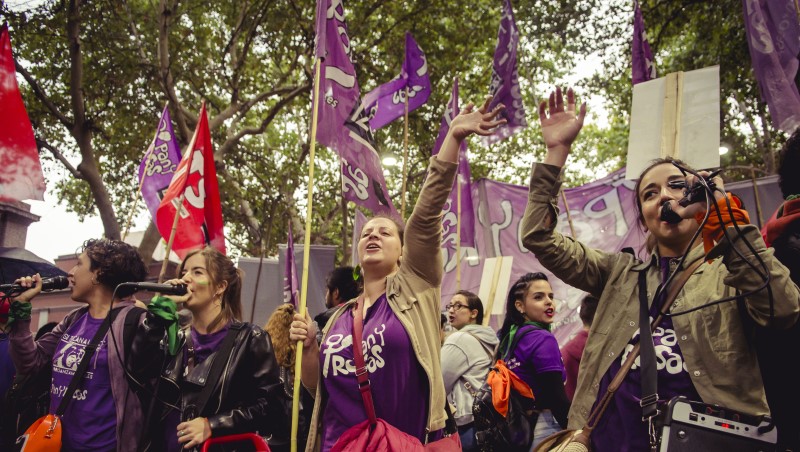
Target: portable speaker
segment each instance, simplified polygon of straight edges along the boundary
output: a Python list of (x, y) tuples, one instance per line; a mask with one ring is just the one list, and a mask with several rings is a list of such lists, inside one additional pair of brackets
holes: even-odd
[(660, 452), (700, 451), (713, 452), (772, 452), (776, 450), (777, 432), (769, 416), (756, 416), (735, 411), (716, 405), (711, 405), (700, 402), (690, 401), (684, 397), (675, 397), (664, 407), (657, 424), (660, 428)]

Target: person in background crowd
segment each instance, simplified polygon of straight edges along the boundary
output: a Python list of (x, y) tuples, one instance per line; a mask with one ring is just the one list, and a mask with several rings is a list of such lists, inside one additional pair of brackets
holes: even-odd
[(440, 337), (440, 345), (443, 345), (446, 339), (447, 334), (446, 329), (447, 321), (448, 323), (447, 317), (444, 313), (440, 313), (440, 327), (439, 331)]
[[(771, 414), (777, 426), (779, 442), (779, 450), (800, 450), (800, 388), (797, 383), (800, 374), (795, 370), (787, 371), (786, 362), (800, 362), (800, 322), (785, 331), (763, 328), (757, 328), (755, 341), (767, 399)], [(778, 172), (780, 189), (785, 200), (774, 217), (764, 227), (764, 237), (767, 245), (773, 247), (775, 258), (789, 269), (790, 277), (795, 284), (800, 285), (800, 177), (800, 129), (797, 129), (785, 144), (781, 152), (781, 162)]]
[(579, 316), (582, 322), (583, 327), (561, 350), (563, 360), (566, 373), (565, 391), (570, 401), (574, 398), (575, 389), (577, 384), (578, 374), (579, 367), (583, 351), (585, 347), (591, 325), (597, 308), (598, 299), (591, 295), (587, 295), (582, 300), (579, 309)]
[[(586, 115), (585, 103), (578, 112), (573, 91), (568, 89), (566, 102), (559, 87), (538, 108), (547, 153), (543, 163), (533, 164), (528, 203), (520, 228), (523, 246), (534, 253), (541, 264), (564, 282), (599, 297), (598, 307), (580, 365), (580, 377), (569, 417), (569, 429), (582, 429), (594, 405), (606, 393), (608, 386), (638, 340), (640, 307), (638, 284), (640, 273), (645, 271), (651, 318), (655, 318), (665, 297), (655, 297), (656, 289), (669, 275), (700, 259), (703, 264), (693, 273), (653, 335), (654, 346), (669, 359), (657, 364), (658, 399), (667, 400), (679, 396), (753, 414), (768, 413), (758, 361), (746, 335), (743, 320), (748, 318), (765, 327), (788, 328), (798, 319), (800, 296), (797, 286), (790, 281), (788, 270), (774, 258), (736, 199), (717, 190), (712, 201), (722, 213), (722, 223), (714, 212), (707, 226), (698, 232), (707, 204), (699, 201), (684, 208), (676, 202), (684, 197), (683, 188), (668, 182), (679, 181), (692, 188), (697, 181), (696, 175), (685, 176), (669, 159), (658, 159), (642, 172), (633, 192), (641, 224), (646, 228), (649, 256), (643, 263), (627, 251), (611, 253), (593, 249), (557, 231), (557, 196), (561, 186), (560, 175)], [(626, 376), (590, 436), (592, 451), (649, 450), (648, 422), (643, 421), (641, 375), (637, 365)], [(678, 217), (677, 223), (662, 221), (661, 214), (667, 204)], [(770, 276), (769, 290), (757, 290), (765, 282), (748, 263)], [(718, 190), (725, 189), (720, 176), (712, 178)], [(731, 224), (733, 217), (740, 226), (741, 236)], [(757, 260), (746, 244), (751, 245), (763, 264)], [(729, 296), (732, 301), (710, 304)], [(687, 252), (683, 265), (680, 258)], [(682, 316), (689, 309), (697, 309)]]
[[(287, 418), (291, 418), (293, 396), (294, 372), (296, 353), (296, 342), (289, 341), (289, 331), (296, 309), (292, 303), (284, 303), (276, 308), (271, 315), (264, 329), (265, 329), (272, 339), (275, 356), (280, 368), (280, 379), (283, 385), (283, 393)], [(305, 388), (301, 388), (301, 400), (299, 418), (298, 450), (304, 450), (308, 433), (308, 427), (314, 402), (313, 397)], [(269, 441), (270, 450), (278, 452), (290, 450), (290, 431), (276, 433)]]
[[(255, 432), (263, 436), (284, 432), (288, 425), (281, 398), (283, 388), (279, 376), (279, 366), (275, 358), (269, 335), (258, 326), (241, 322), (241, 291), (244, 274), (229, 258), (214, 248), (206, 247), (188, 253), (177, 269), (181, 279), (174, 279), (166, 282), (174, 285), (183, 284), (187, 285), (187, 294), (180, 296), (170, 295), (167, 300), (156, 298), (151, 303), (180, 303), (192, 313), (192, 323), (180, 347), (163, 372), (158, 392), (160, 400), (166, 402), (160, 425), (164, 430), (154, 438), (154, 449), (176, 451), (200, 446), (209, 438), (240, 433)], [(170, 324), (159, 321), (160, 317), (150, 317), (154, 320), (150, 336), (163, 337)], [(206, 380), (215, 361), (220, 359), (227, 360), (224, 369), (215, 381)], [(217, 354), (229, 334), (234, 337), (231, 351), (222, 356)], [(210, 384), (214, 388), (206, 406), (199, 406), (202, 391)], [(172, 304), (170, 311), (175, 314), (176, 306)], [(170, 321), (175, 325), (178, 319), (174, 316)]]
[(147, 274), (144, 263), (134, 247), (118, 240), (99, 239), (87, 241), (68, 277), (72, 288), (71, 299), (86, 305), (73, 311), (51, 331), (34, 340), (30, 330), (31, 300), (41, 292), (42, 285), (40, 275), (18, 279), (19, 284), (29, 289), (17, 296), (11, 304), (11, 313), (15, 320), (10, 329), (10, 352), (18, 373), (24, 375), (40, 373), (47, 366), (52, 367), (52, 390), (50, 404), (51, 414), (58, 407), (84, 352), (111, 309), (119, 309), (109, 331), (93, 355), (87, 373), (62, 417), (62, 450), (133, 451), (138, 450), (143, 414), (142, 405), (127, 377), (123, 364), (133, 355), (151, 356), (157, 352), (157, 343), (150, 349), (135, 349), (127, 347), (127, 338), (123, 341), (126, 318), (130, 314), (136, 316), (139, 328), (143, 328), (145, 311), (135, 307), (131, 298), (134, 289), (122, 288), (114, 292), (120, 283), (143, 281)]
[(311, 320), (297, 314), (291, 328), (291, 341), (304, 341), (302, 382), (317, 395), (307, 449), (329, 451), (344, 432), (367, 418), (354, 369), (337, 363), (353, 362), (352, 336), (354, 306), (362, 306), (365, 349), (373, 400), (377, 416), (401, 431), (426, 443), (442, 438), (446, 420), (445, 395), (440, 364), (440, 287), (442, 278), (441, 241), (441, 213), (455, 178), (458, 150), (462, 141), (472, 134), (488, 135), (505, 120), (495, 120), (502, 108), (488, 111), (489, 98), (483, 107), (473, 111), (472, 105), (467, 106), (452, 122), (439, 154), (431, 158), (426, 179), (404, 233), (402, 224), (395, 219), (382, 216), (372, 218), (362, 228), (358, 249), (364, 281), (362, 302), (350, 302), (332, 316), (323, 332), (323, 341), (319, 346)]
[(482, 325), (483, 319), (483, 304), (478, 296), (471, 292), (462, 290), (457, 292), (446, 306), (449, 316), (449, 322), (457, 331), (450, 334), (445, 341), (441, 353), (441, 360), (444, 384), (448, 399), (457, 408), (454, 415), (461, 439), (463, 450), (468, 452), (480, 450), (476, 443), (472, 411), (474, 396), (485, 380), (489, 369), (493, 361), (494, 350), (498, 343), (495, 333), (490, 327)]
[[(556, 311), (556, 305), (552, 289), (546, 275), (540, 272), (526, 274), (516, 281), (509, 292), (506, 304), (506, 316), (498, 335), (500, 339), (500, 352), (509, 370), (513, 371), (518, 377), (530, 386), (536, 401), (537, 417), (534, 429), (533, 448), (546, 437), (563, 429), (567, 424), (567, 417), (570, 405), (564, 389), (565, 371), (557, 341), (551, 330), (552, 324)], [(520, 337), (514, 350), (509, 350), (516, 336)]]
[(356, 279), (354, 273), (354, 268), (349, 266), (338, 267), (331, 271), (326, 280), (326, 289), (325, 302), (327, 310), (314, 317), (319, 334), (318, 341), (322, 340), (321, 333), (329, 319), (340, 305), (357, 297), (362, 291), (363, 282), (360, 278)]

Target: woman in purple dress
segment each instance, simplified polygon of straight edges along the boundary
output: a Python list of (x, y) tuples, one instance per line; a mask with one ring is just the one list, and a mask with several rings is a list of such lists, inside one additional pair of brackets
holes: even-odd
[[(445, 412), (445, 394), (440, 363), (440, 288), (442, 276), (441, 245), (441, 212), (452, 187), (457, 167), (458, 147), (471, 134), (488, 135), (504, 120), (495, 120), (502, 108), (488, 111), (488, 98), (483, 107), (474, 111), (471, 104), (454, 119), (439, 154), (430, 160), (427, 178), (406, 227), (395, 219), (384, 216), (373, 217), (363, 226), (358, 250), (364, 281), (363, 304), (363, 338), (376, 415), (395, 427), (425, 443), (441, 438), (447, 416)], [(304, 386), (317, 396), (306, 449), (328, 451), (346, 430), (366, 419), (355, 371), (352, 342), (353, 309), (356, 304), (354, 300), (343, 305), (331, 318), (323, 331), (322, 344), (317, 343), (315, 329), (309, 318), (297, 315), (290, 331), (291, 340), (304, 342), (301, 380)]]

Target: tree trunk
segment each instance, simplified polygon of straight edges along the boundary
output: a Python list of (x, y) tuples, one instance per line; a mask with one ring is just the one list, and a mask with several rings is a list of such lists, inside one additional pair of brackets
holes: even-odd
[(139, 253), (145, 263), (146, 266), (152, 262), (154, 252), (161, 240), (161, 236), (154, 222), (152, 220), (146, 229), (138, 248)]

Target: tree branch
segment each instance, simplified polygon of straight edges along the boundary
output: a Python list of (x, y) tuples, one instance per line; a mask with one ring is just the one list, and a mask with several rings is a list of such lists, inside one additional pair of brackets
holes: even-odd
[(50, 99), (38, 83), (28, 71), (24, 68), (14, 59), (15, 67), (17, 72), (20, 73), (33, 90), (36, 96), (53, 115), (67, 128), (71, 130), (74, 126), (74, 123), (67, 118)]
[(61, 162), (72, 175), (76, 179), (84, 180), (85, 179), (82, 173), (68, 161), (64, 155), (59, 150), (43, 140), (36, 138), (36, 142), (37, 146), (40, 150), (45, 149), (51, 153), (57, 160)]
[(174, 117), (180, 133), (188, 143), (191, 136), (191, 131), (187, 124), (186, 120), (185, 111), (177, 97), (174, 87), (174, 80), (170, 68), (169, 39), (169, 26), (170, 18), (173, 12), (171, 8), (167, 6), (166, 0), (160, 0), (159, 11), (159, 31), (158, 50), (159, 64), (160, 82), (169, 100), (174, 107), (175, 114)]
[(212, 118), (209, 122), (209, 127), (211, 131), (215, 130), (222, 125), (223, 122), (236, 115), (244, 115), (255, 105), (270, 97), (290, 93), (296, 89), (296, 86), (288, 86), (261, 93), (243, 103), (232, 103), (224, 110)]

